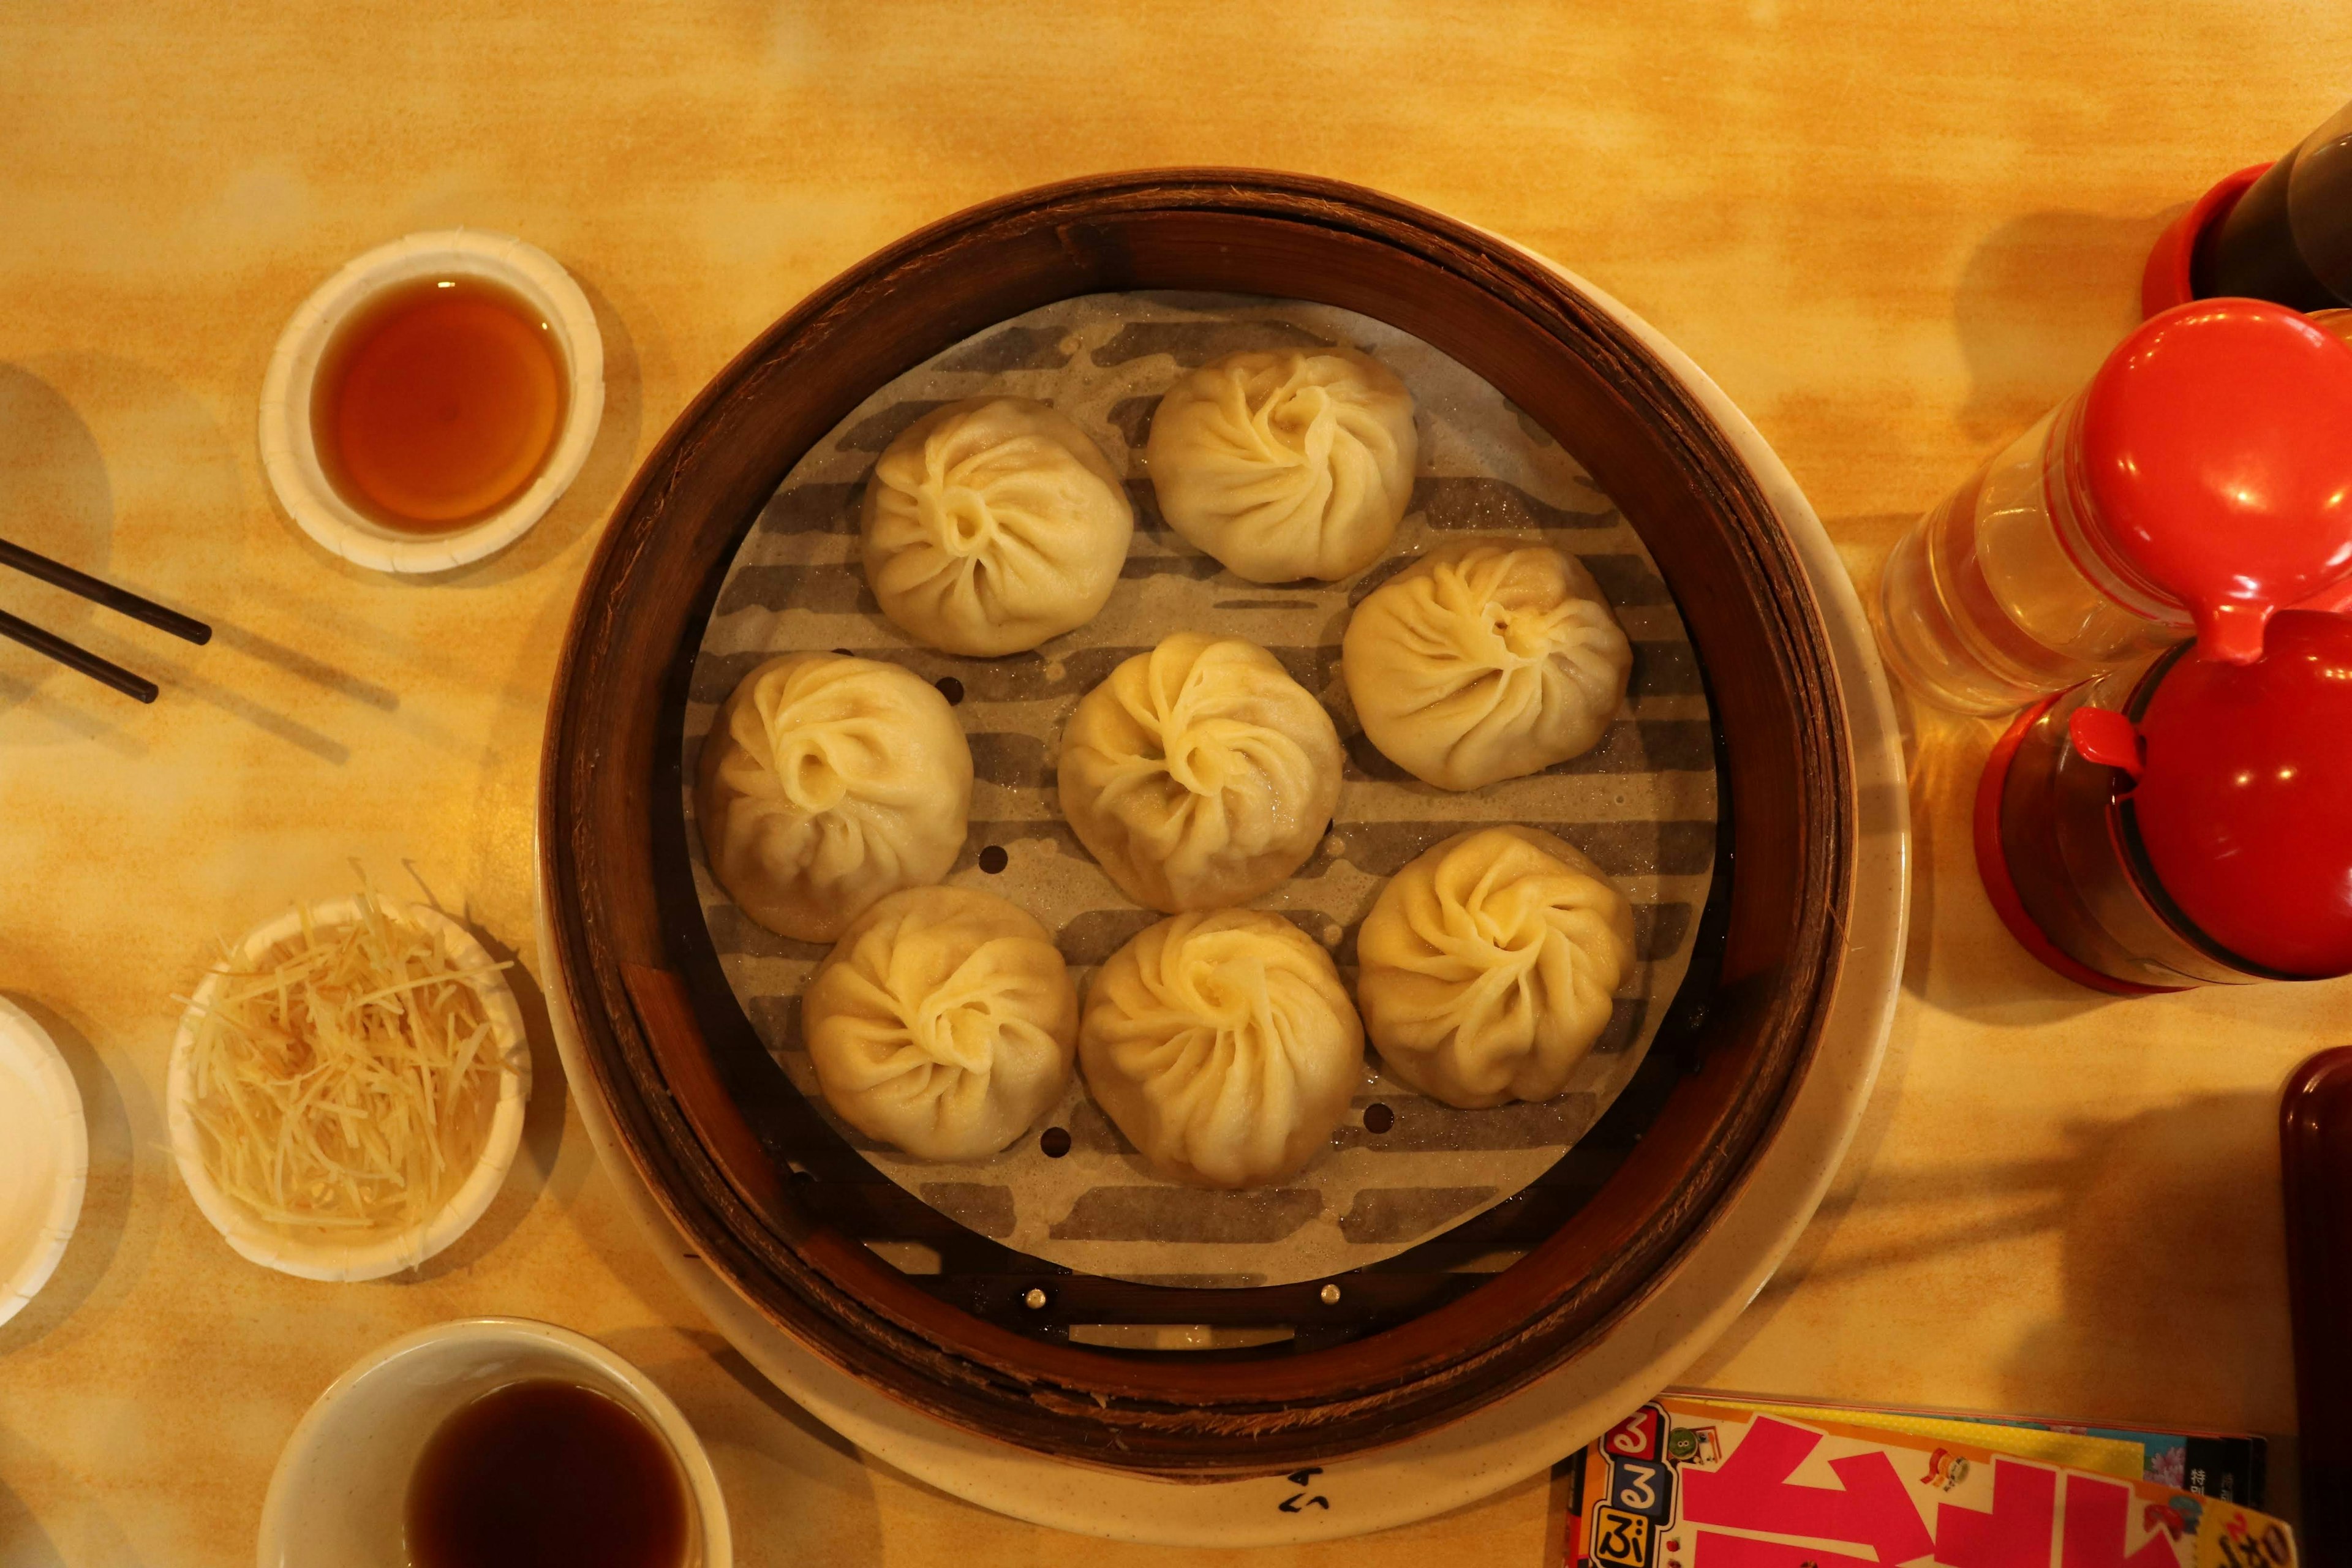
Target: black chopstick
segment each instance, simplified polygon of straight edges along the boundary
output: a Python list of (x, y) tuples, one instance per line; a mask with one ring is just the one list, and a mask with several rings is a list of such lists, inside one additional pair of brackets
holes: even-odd
[(159, 689), (154, 683), (12, 615), (0, 610), (0, 635), (20, 643), (144, 703), (155, 702)]
[[(213, 633), (210, 626), (51, 560), (5, 539), (0, 539), (0, 565), (10, 566), (103, 606), (198, 645), (207, 644)], [(153, 700), (154, 689), (144, 681), (138, 682), (147, 690), (142, 700)], [(110, 681), (121, 689), (139, 696), (137, 689)], [(111, 665), (104, 665), (132, 680), (139, 680)], [(43, 650), (61, 658), (46, 646)], [(58, 643), (58, 647), (71, 648), (71, 644)]]

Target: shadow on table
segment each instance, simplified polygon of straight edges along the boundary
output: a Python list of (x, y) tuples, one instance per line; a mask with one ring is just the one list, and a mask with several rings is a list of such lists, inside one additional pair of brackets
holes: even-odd
[[(114, 503), (105, 462), (95, 435), (68, 399), (43, 378), (19, 364), (0, 363), (0, 535), (95, 575), (105, 576), (112, 546)], [(96, 614), (91, 603), (15, 572), (0, 572), (0, 607), (78, 644), (87, 641), (81, 630)], [(51, 661), (11, 642), (0, 644), (0, 713), (31, 699), (50, 683), (81, 679)], [(61, 711), (85, 730), (95, 721), (67, 705)]]
[[(81, 352), (41, 362), (47, 377), (26, 366), (0, 363), (0, 535), (205, 621), (214, 627), (213, 644), (200, 650), (113, 615), (98, 615), (89, 602), (14, 573), (0, 573), (0, 606), (158, 682), (163, 705), (203, 704), (338, 767), (350, 761), (349, 744), (251, 691), (249, 658), (381, 710), (397, 709), (396, 693), (226, 619), (242, 585), (234, 521), (242, 511), (232, 446), (200, 400), (157, 367), (116, 355)], [(13, 644), (0, 644), (0, 714), (24, 706), (40, 724), (11, 734), (12, 741), (92, 741), (125, 757), (142, 754), (150, 741), (128, 727), (139, 706)], [(78, 395), (92, 411), (87, 419), (70, 399)]]
[(2074, 211), (2046, 211), (2014, 217), (1988, 233), (1964, 267), (1954, 294), (1954, 321), (1970, 374), (1970, 392), (1958, 416), (1961, 431), (1991, 448), (2019, 433), (2088, 380), (2110, 351), (2139, 321), (2139, 280), (2148, 250), (2172, 214), (2117, 218)]
[(65, 1563), (63, 1552), (33, 1514), (28, 1504), (4, 1481), (0, 1479), (0, 1560), (12, 1568), (51, 1568)]
[[(59, 1465), (43, 1463), (43, 1480), (36, 1491), (41, 1511), (5, 1479), (0, 1479), (0, 1563), (8, 1568), (64, 1568), (68, 1563), (97, 1568), (144, 1568), (155, 1561), (132, 1542), (108, 1501)], [(0, 1472), (22, 1475), (31, 1468), (40, 1451), (0, 1425)]]
[(72, 1076), (82, 1104), (89, 1154), (89, 1170), (82, 1209), (66, 1250), (49, 1281), (16, 1316), (0, 1327), (0, 1357), (34, 1343), (68, 1319), (89, 1298), (114, 1265), (128, 1228), (133, 1178), (133, 1131), (120, 1086), (85, 1036), (65, 1017), (34, 997), (14, 991), (2, 993), (30, 1015), (54, 1040)]
[[(1867, 1151), (1859, 1149), (1832, 1197), (1758, 1301), (1685, 1377), (1700, 1382), (1731, 1362), (1799, 1288), (1960, 1257), (1980, 1247), (2037, 1236), (2053, 1237), (2062, 1251), (2061, 1299), (2003, 1368), (2003, 1411), (2117, 1423), (2198, 1420), (2224, 1426), (2293, 1405), (2282, 1352), (2288, 1333), (2274, 1095), (2243, 1092), (2201, 1097), (2113, 1122), (2075, 1121), (2063, 1154), (1989, 1165), (1960, 1161), (1908, 1171), (1867, 1173)], [(1896, 1210), (1910, 1219), (1895, 1240), (1822, 1256), (1843, 1219), (1855, 1209)]]
[(2060, 1309), (2021, 1343), (2003, 1372), (2013, 1407), (2119, 1422), (2200, 1420), (2224, 1426), (2293, 1408), (2284, 1243), (2275, 1094), (2244, 1091), (2199, 1097), (2114, 1123), (2078, 1123), (2068, 1131), (2074, 1147), (2053, 1185), (2051, 1222), (2063, 1237)]
[[(1882, 1085), (1835, 1182), (1793, 1248), (1752, 1303), (1677, 1381), (1688, 1384), (1707, 1384), (1768, 1327), (1781, 1304), (1806, 1285), (1828, 1283), (1964, 1252), (1976, 1247), (2059, 1228), (2064, 1221), (2067, 1161), (2022, 1161), (1990, 1166), (1968, 1163), (1893, 1173), (1872, 1170), (1874, 1157), (1892, 1118), (1893, 1093), (1885, 1079), (1896, 1076), (1909, 1042), (1899, 1037), (1891, 1044)], [(1899, 1242), (1854, 1249), (1826, 1258), (1832, 1238), (1857, 1210), (1906, 1209), (1921, 1216)], [(1962, 1197), (1978, 1204), (1990, 1194), (2016, 1200), (1997, 1215), (1939, 1226), (1935, 1219), (1943, 1205)]]
[[(114, 501), (104, 458), (94, 434), (68, 399), (42, 377), (24, 366), (0, 362), (0, 535), (95, 575), (106, 575), (113, 541)], [(137, 705), (83, 682), (63, 666), (11, 641), (0, 640), (0, 717), (25, 707), (39, 723), (12, 731), (11, 741), (29, 744), (36, 739), (90, 741), (125, 758), (142, 755), (147, 743), (121, 727)], [(95, 609), (89, 602), (14, 572), (0, 572), (0, 609), (85, 647)]]
[[(542, 1194), (553, 1188), (565, 1126), (568, 1085), (552, 1033), (546, 1000), (534, 977), (518, 962), (517, 951), (463, 913), (452, 913), (479, 941), (494, 961), (507, 964), (504, 974), (513, 993), (522, 1021), (530, 1062), (531, 1089), (517, 1158), (500, 1190), (480, 1219), (455, 1243), (415, 1270), (394, 1277), (396, 1282), (410, 1283), (435, 1279), (470, 1268), (502, 1243), (514, 1231)], [(569, 1202), (570, 1193), (556, 1193), (558, 1202)]]

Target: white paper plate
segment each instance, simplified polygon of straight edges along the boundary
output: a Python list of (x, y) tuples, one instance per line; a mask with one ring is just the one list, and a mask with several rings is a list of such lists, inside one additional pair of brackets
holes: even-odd
[[(487, 1210), (517, 1155), (530, 1088), (530, 1060), (520, 1011), (503, 973), (493, 973), (469, 979), (491, 1025), (501, 1073), (489, 1135), (467, 1179), (431, 1219), (404, 1232), (357, 1241), (293, 1236), (264, 1225), (218, 1188), (205, 1167), (191, 1105), (194, 1092), (192, 1058), (197, 1021), (218, 991), (218, 973), (207, 974), (183, 1016), (169, 1061), (167, 1115), (173, 1154), (184, 1181), (204, 1215), (242, 1257), (301, 1279), (352, 1282), (380, 1278), (419, 1265), (457, 1240)], [(443, 934), (451, 958), (467, 969), (488, 968), (495, 961), (468, 931), (435, 909), (383, 901), (387, 917)], [(236, 958), (250, 963), (300, 931), (304, 910), (292, 910), (252, 931), (236, 948)], [(308, 918), (318, 928), (350, 923), (360, 917), (360, 900), (348, 897), (310, 905)]]
[[(274, 490), (295, 521), (320, 545), (357, 564), (396, 574), (436, 574), (493, 554), (527, 532), (578, 476), (596, 436), (604, 405), (603, 345), (592, 308), (579, 287), (551, 257), (517, 237), (463, 229), (413, 234), (369, 251), (347, 264), (306, 299), (283, 329), (265, 376), (259, 416), (259, 448)], [(404, 533), (382, 527), (360, 513), (331, 486), (318, 455), (310, 424), (313, 383), (325, 350), (338, 327), (356, 310), (389, 288), (435, 275), (478, 277), (512, 290), (541, 312), (560, 344), (572, 375), (563, 424), (543, 469), (526, 490), (502, 510), (466, 528), (437, 534)]]
[(16, 1315), (50, 1279), (76, 1226), (84, 1198), (88, 1163), (87, 1134), (81, 1099), (69, 1070), (48, 1034), (23, 1010), (0, 997), (0, 1323)]

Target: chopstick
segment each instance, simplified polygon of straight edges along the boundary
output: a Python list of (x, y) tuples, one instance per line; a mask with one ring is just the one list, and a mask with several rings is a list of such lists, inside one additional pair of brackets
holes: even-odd
[[(198, 645), (208, 643), (213, 634), (210, 626), (54, 561), (5, 539), (0, 539), (0, 565), (9, 566), (116, 612)], [(156, 700), (159, 689), (153, 682), (15, 616), (0, 610), (0, 634), (146, 704)]]
[[(10, 566), (90, 601), (200, 646), (209, 641), (213, 631), (210, 626), (51, 560), (5, 539), (0, 539), (0, 565)], [(152, 686), (142, 700), (152, 700)]]
[(152, 682), (5, 611), (0, 611), (0, 636), (13, 639), (146, 704), (155, 701), (160, 689)]

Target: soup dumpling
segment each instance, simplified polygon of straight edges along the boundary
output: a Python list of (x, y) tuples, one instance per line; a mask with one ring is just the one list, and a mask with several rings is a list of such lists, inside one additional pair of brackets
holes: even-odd
[(1450, 1106), (1478, 1110), (1514, 1100), (1545, 1101), (1562, 1091), (1611, 1019), (1616, 992), (1633, 969), (1631, 903), (1590, 859), (1557, 836), (1514, 825), (1463, 832), (1421, 855), (1389, 881), (1359, 931), (1358, 998), (1367, 1032), (1389, 1076)]
[(1426, 783), (1459, 792), (1537, 772), (1585, 752), (1600, 741), (1624, 698), (1632, 660), (1632, 647), (1591, 574), (1575, 557), (1548, 545), (1479, 539), (1434, 551), (1367, 596), (1351, 614), (1343, 641), (1342, 672), (1364, 734), (1383, 755)]
[(950, 653), (987, 658), (1026, 650), (1094, 618), (1120, 578), (1134, 518), (1118, 472), (1089, 436), (1068, 417), (1031, 399), (999, 396), (971, 399), (932, 411), (893, 440), (878, 459), (865, 495), (862, 518), (863, 556), (867, 580), (885, 615), (917, 640)]
[(1418, 452), (1412, 396), (1400, 379), (1379, 362), (1350, 348), (1242, 351), (1187, 374), (1157, 406), (1147, 445), (1149, 468), (1160, 510), (1172, 529), (1240, 577), (1259, 583), (1341, 579), (1369, 566), (1385, 552), (1410, 500)]
[(1279, 884), (1307, 860), (1324, 834), (1338, 801), (1344, 756), (1336, 729), (1320, 702), (1295, 681), (1267, 650), (1244, 639), (1180, 633), (1124, 662), (1082, 700), (1064, 731), (1058, 765), (1059, 804), (1073, 830), (1123, 892), (1141, 904), (1169, 912), (1239, 904)]
[(772, 658), (749, 672), (722, 706), (702, 748), (698, 769), (697, 816), (710, 871), (737, 903), (760, 924), (796, 941), (829, 942), (875, 901), (898, 889), (938, 882), (952, 867), (965, 838), (973, 773), (970, 748), (946, 699), (933, 686), (897, 665), (832, 654), (803, 653)]
[(1100, 968), (1090, 984), (1078, 1043), (1081, 1066), (1093, 1097), (1158, 1172), (1179, 1180), (1224, 1189), (1270, 1184), (1294, 1174), (1328, 1144), (1363, 1076), (1363, 1031), (1329, 955), (1289, 921), (1262, 910), (1225, 910), (1174, 915), (1140, 932)]
[(1065, 962), (1050, 935), (1033, 917), (999, 897), (974, 889), (940, 886), (908, 889), (882, 899), (848, 927), (805, 990), (802, 1005), (803, 1032), (826, 1101), (860, 1131), (921, 1159), (984, 1160), (1017, 1140), (1060, 1100), (1072, 1076), (1078, 1025), (1078, 998)]

